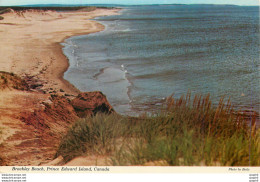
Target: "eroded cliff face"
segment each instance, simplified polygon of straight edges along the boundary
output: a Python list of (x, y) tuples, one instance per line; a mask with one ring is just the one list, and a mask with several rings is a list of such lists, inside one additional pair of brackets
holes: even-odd
[(82, 118), (86, 117), (90, 115), (95, 115), (99, 112), (110, 114), (114, 112), (114, 110), (107, 100), (105, 95), (101, 92), (99, 91), (95, 91), (97, 92), (86, 92), (78, 94), (78, 96), (74, 99), (71, 102), (71, 104), (75, 110), (78, 116)]
[(81, 93), (77, 96), (66, 95), (64, 92), (60, 93), (50, 94), (40, 89), (40, 87), (35, 88), (32, 83), (27, 84), (25, 80), (14, 74), (6, 73), (0, 73), (0, 127), (2, 134), (0, 137), (1, 145), (0, 152), (2, 155), (0, 158), (4, 160), (4, 165), (38, 165), (52, 160), (61, 137), (74, 122), (81, 117), (85, 117), (93, 115), (99, 112), (108, 113), (115, 112), (107, 100), (105, 95), (100, 92), (87, 92)]
[[(105, 95), (101, 92), (97, 91), (95, 92), (87, 92), (81, 93), (75, 98), (71, 100), (65, 96), (60, 95), (58, 94), (54, 94), (50, 95), (49, 99), (45, 100), (40, 103), (41, 107), (33, 110), (33, 112), (21, 112), (20, 120), (26, 124), (34, 127), (39, 130), (46, 130), (50, 131), (52, 135), (56, 135), (58, 133), (66, 131), (69, 125), (79, 118), (83, 118), (89, 116), (95, 115), (99, 112), (109, 114), (115, 111), (114, 110), (107, 100)], [(59, 127), (55, 127), (55, 125), (59, 125)]]

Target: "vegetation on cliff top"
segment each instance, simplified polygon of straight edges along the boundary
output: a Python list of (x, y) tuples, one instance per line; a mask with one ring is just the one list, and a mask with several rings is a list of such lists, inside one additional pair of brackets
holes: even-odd
[(11, 9), (15, 11), (19, 11), (34, 10), (38, 10), (49, 11), (47, 10), (56, 11), (92, 11), (98, 8), (112, 9), (115, 7), (105, 7), (87, 6), (38, 6), (40, 7), (36, 6), (1, 6), (0, 9), (0, 14), (3, 14), (9, 12)]
[(77, 156), (97, 154), (104, 156), (109, 156), (109, 165), (171, 165), (176, 166), (183, 165), (187, 166), (200, 165), (213, 166), (217, 165), (224, 166), (260, 166), (260, 130), (256, 128), (255, 118), (252, 118), (251, 125), (240, 115), (235, 114), (229, 101), (225, 104), (222, 97), (217, 107), (213, 107), (210, 100), (209, 95), (205, 97), (197, 96), (192, 100), (189, 93), (186, 96), (176, 100), (172, 96), (168, 99), (165, 110), (153, 115), (145, 115), (134, 118), (112, 114), (111, 115), (99, 114), (93, 117), (89, 117), (79, 120), (71, 127), (63, 138), (58, 149), (56, 156), (62, 155), (66, 162)]
[(50, 10), (57, 11), (68, 11), (85, 10), (93, 10), (93, 8), (96, 9), (96, 7), (92, 6), (81, 6), (69, 7), (63, 6), (65, 7), (54, 7), (56, 6), (50, 7), (35, 7), (27, 6), (29, 7), (25, 6), (4, 6), (0, 7), (0, 15), (2, 11), (3, 12), (7, 12), (8, 9), (12, 9), (16, 11), (23, 11), (32, 9), (35, 10), (42, 10), (46, 11)]
[[(35, 6), (1, 6), (0, 9), (0, 14), (8, 13), (9, 12), (13, 10), (18, 12), (22, 12), (30, 10), (43, 11), (79, 11), (88, 12), (96, 10), (98, 8), (112, 9), (115, 7), (105, 7), (87, 6), (48, 6), (43, 6), (39, 7)], [(1, 16), (0, 15), (0, 20), (2, 20), (5, 18)]]

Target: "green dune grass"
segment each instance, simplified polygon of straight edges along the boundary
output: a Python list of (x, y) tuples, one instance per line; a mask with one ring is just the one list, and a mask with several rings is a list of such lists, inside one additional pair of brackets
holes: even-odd
[(204, 97), (196, 95), (192, 100), (190, 94), (175, 100), (172, 96), (168, 99), (164, 109), (156, 114), (149, 114), (136, 117), (132, 117), (122, 116), (115, 114), (110, 115), (98, 114), (96, 116), (78, 120), (68, 131), (66, 135), (62, 138), (56, 157), (62, 155), (66, 162), (77, 156), (97, 154), (108, 156), (109, 160), (108, 165), (149, 165), (190, 166), (260, 166), (260, 130), (255, 128), (255, 118), (252, 118), (250, 126), (246, 119), (236, 114), (229, 101), (225, 104), (222, 97), (217, 107), (212, 106), (209, 95)]

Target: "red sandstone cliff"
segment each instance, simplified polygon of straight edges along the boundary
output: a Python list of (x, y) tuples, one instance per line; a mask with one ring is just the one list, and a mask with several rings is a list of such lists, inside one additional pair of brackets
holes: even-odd
[(64, 91), (60, 93), (50, 94), (45, 92), (38, 87), (38, 91), (34, 86), (34, 83), (27, 84), (26, 81), (16, 75), (4, 72), (0, 72), (0, 123), (0, 128), (4, 128), (0, 140), (2, 137), (0, 152), (0, 157), (5, 161), (1, 164), (12, 165), (37, 165), (52, 160), (61, 137), (67, 130), (78, 118), (93, 115), (99, 112), (108, 113), (115, 112), (107, 100), (105, 95), (100, 92), (90, 92), (80, 93), (77, 97), (68, 96)]

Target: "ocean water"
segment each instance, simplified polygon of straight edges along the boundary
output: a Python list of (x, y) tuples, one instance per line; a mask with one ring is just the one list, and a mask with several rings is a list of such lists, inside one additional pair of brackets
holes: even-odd
[(230, 98), (233, 104), (239, 107), (259, 111), (259, 95), (260, 91), (259, 76), (259, 7), (227, 6), (201, 5), (160, 5), (156, 6), (125, 6), (119, 15), (113, 16), (99, 17), (95, 19), (106, 26), (104, 31), (92, 34), (72, 37), (66, 40), (64, 44), (64, 53), (69, 58), (70, 66), (64, 77), (82, 91), (90, 91), (101, 90), (106, 96), (117, 112), (130, 115), (161, 108), (166, 97), (172, 94), (177, 98), (189, 91), (193, 94), (210, 94), (214, 104), (217, 104), (221, 97)]

